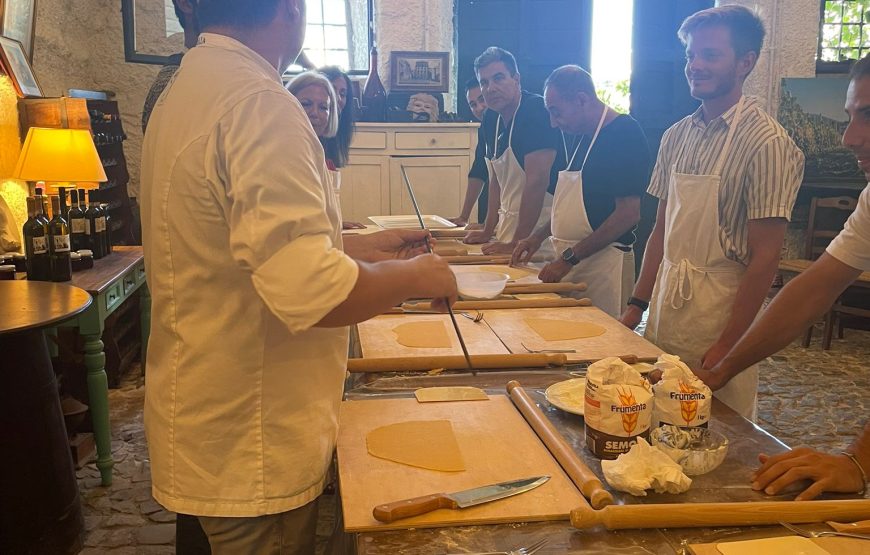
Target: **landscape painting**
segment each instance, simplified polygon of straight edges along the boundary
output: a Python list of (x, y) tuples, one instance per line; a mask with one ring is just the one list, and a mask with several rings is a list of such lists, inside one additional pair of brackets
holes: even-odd
[(778, 115), (779, 121), (805, 155), (805, 170), (804, 181), (818, 181), (828, 179), (840, 181), (863, 181), (863, 175), (852, 152), (841, 145), (841, 139), (849, 120), (844, 110), (845, 96), (849, 81), (847, 75), (840, 77), (800, 78), (787, 78), (782, 80), (781, 97)]

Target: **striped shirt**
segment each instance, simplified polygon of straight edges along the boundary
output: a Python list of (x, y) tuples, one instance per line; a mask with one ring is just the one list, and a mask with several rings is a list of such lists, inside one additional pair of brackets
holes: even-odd
[[(723, 250), (728, 258), (745, 264), (749, 262), (748, 229), (749, 219), (782, 218), (789, 220), (803, 176), (804, 156), (778, 122), (763, 111), (755, 97), (746, 97), (740, 121), (723, 167), (719, 195), (719, 236)], [(712, 174), (736, 111), (736, 105), (706, 125), (703, 120), (701, 108), (675, 124), (665, 132), (648, 190), (649, 194), (667, 200), (669, 179), (674, 172), (701, 175)]]

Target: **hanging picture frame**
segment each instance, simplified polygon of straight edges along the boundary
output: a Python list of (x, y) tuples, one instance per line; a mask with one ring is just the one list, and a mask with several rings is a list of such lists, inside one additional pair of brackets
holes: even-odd
[(449, 92), (449, 52), (432, 52), (392, 51), (391, 58), (390, 91), (425, 92)]
[(23, 51), (29, 63), (33, 61), (33, 47), (35, 31), (36, 0), (0, 0), (0, 35), (18, 41), (21, 45)]
[(43, 94), (29, 63), (20, 42), (6, 37), (0, 37), (0, 62), (5, 72), (9, 75), (18, 94), (23, 97), (42, 97)]

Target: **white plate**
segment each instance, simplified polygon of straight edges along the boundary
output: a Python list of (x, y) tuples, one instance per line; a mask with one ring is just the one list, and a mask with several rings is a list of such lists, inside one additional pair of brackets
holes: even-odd
[(552, 384), (545, 392), (545, 397), (550, 404), (564, 411), (574, 414), (583, 415), (584, 413), (586, 378), (576, 378)]
[[(385, 216), (370, 216), (368, 219), (383, 229), (420, 229), (420, 225), (419, 220), (416, 215), (389, 215)], [(457, 226), (445, 218), (435, 215), (421, 215), (426, 229), (441, 229), (456, 228)]]

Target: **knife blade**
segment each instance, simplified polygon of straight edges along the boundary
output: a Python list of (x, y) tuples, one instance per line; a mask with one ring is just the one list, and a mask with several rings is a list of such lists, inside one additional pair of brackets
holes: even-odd
[(501, 499), (523, 493), (536, 488), (545, 483), (551, 478), (547, 475), (534, 477), (488, 485), (452, 493), (438, 493), (389, 503), (376, 506), (373, 510), (373, 517), (382, 523), (390, 523), (396, 520), (424, 514), (439, 509), (461, 509)]

